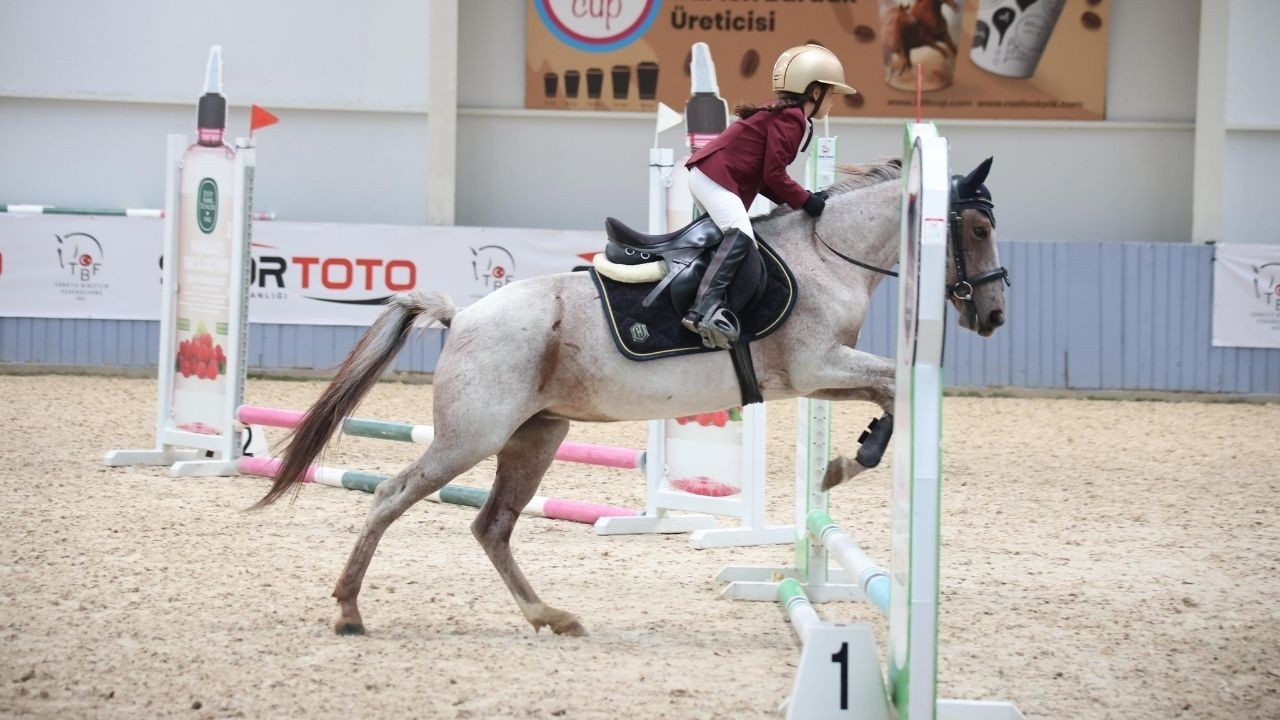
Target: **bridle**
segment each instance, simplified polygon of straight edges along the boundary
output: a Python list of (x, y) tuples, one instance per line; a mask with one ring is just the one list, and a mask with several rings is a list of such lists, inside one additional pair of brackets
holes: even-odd
[(962, 176), (957, 175), (951, 178), (951, 201), (949, 210), (950, 228), (954, 258), (957, 272), (957, 282), (947, 289), (956, 300), (973, 303), (973, 290), (980, 285), (1002, 279), (1006, 286), (1010, 286), (1008, 269), (1003, 266), (982, 273), (973, 277), (969, 277), (964, 256), (964, 237), (962, 219), (962, 212), (967, 209), (976, 210), (985, 214), (993, 229), (997, 226), (994, 214), (994, 205), (988, 193), (984, 195), (985, 187), (980, 185), (978, 190), (968, 196), (963, 195), (961, 191)]
[[(962, 195), (960, 185), (963, 176), (956, 175), (951, 180), (951, 201), (949, 209), (949, 228), (951, 235), (954, 260), (957, 272), (957, 282), (948, 286), (947, 290), (954, 298), (963, 302), (973, 303), (973, 291), (978, 286), (1001, 279), (1007, 287), (1011, 285), (1007, 268), (1001, 266), (972, 277), (968, 275), (964, 254), (962, 211), (970, 209), (984, 213), (994, 229), (996, 225), (993, 202), (988, 194), (984, 194), (985, 188), (970, 195)], [(817, 218), (814, 218), (814, 236), (831, 252), (841, 259), (859, 267), (892, 277), (898, 277), (898, 273), (857, 260), (841, 253), (825, 241), (817, 232)]]

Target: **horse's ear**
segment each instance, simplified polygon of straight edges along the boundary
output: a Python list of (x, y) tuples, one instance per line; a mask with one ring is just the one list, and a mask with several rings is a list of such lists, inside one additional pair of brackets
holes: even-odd
[(989, 157), (963, 179), (962, 184), (968, 188), (976, 188), (984, 183), (989, 173), (993, 161), (993, 157)]

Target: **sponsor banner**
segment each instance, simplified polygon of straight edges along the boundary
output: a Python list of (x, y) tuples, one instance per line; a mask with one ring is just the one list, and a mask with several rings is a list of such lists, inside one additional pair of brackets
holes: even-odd
[(1212, 345), (1222, 347), (1280, 348), (1280, 245), (1238, 244), (1220, 244), (1215, 246)]
[(691, 44), (708, 42), (716, 67), (719, 93), (729, 104), (756, 103), (772, 98), (771, 69), (782, 50), (812, 41), (831, 49), (843, 62), (847, 82), (861, 92), (839, 100), (831, 113), (841, 116), (913, 117), (916, 64), (924, 73), (924, 115), (933, 118), (1052, 119), (1104, 119), (1110, 6), (1109, 0), (655, 0), (526, 0), (526, 108), (544, 109), (655, 111), (658, 101), (679, 109), (690, 97)]
[[(252, 323), (368, 326), (377, 315), (382, 302), (392, 294), (417, 288), (443, 291), (458, 305), (468, 305), (498, 288), (524, 278), (572, 270), (604, 248), (604, 232), (493, 228), (268, 222), (254, 224), (249, 311)], [(159, 320), (163, 220), (146, 218), (0, 215), (0, 316), (140, 320)]]
[(163, 223), (161, 219), (120, 217), (37, 215), (0, 215), (0, 316), (103, 319), (158, 320)]

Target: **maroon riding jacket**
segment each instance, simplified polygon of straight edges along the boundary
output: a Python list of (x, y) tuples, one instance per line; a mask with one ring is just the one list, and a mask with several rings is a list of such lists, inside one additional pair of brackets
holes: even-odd
[(810, 126), (801, 107), (792, 107), (776, 112), (760, 111), (748, 118), (735, 122), (711, 142), (690, 156), (685, 167), (696, 167), (714, 181), (740, 198), (745, 207), (749, 207), (757, 194), (762, 194), (773, 202), (799, 209), (810, 194), (787, 174), (787, 167), (794, 160)]

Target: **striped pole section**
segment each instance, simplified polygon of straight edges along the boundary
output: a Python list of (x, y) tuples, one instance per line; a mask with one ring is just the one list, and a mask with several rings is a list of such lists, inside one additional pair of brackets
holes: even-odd
[[(555, 456), (556, 460), (623, 469), (644, 469), (645, 452), (615, 447), (583, 443), (565, 442), (559, 447)], [(346, 435), (428, 445), (432, 442), (434, 436), (433, 427), (425, 425), (417, 425), (356, 418), (347, 418), (343, 423), (341, 432)], [(239, 408), (238, 418), (243, 424), (294, 429), (302, 422), (305, 412), (246, 405)]]
[[(526, 514), (593, 525), (601, 517), (633, 516), (639, 514), (635, 510), (607, 505), (535, 496), (521, 512)], [(306, 470), (304, 481), (334, 487), (339, 487), (372, 493), (378, 485), (390, 476), (382, 474), (313, 465)], [(489, 491), (472, 487), (449, 484), (427, 497), (431, 501), (480, 508), (487, 499)], [(261, 477), (274, 478), (279, 469), (280, 461), (276, 459), (246, 456), (239, 459), (238, 468), (241, 474)]]
[[(0, 204), (0, 213), (96, 216), (112, 216), (162, 218), (164, 214), (164, 209), (124, 208), (85, 208), (50, 206), (22, 204)], [(273, 212), (255, 212), (251, 214), (255, 221), (266, 220), (275, 220), (277, 215)]]
[(799, 582), (792, 578), (787, 578), (778, 584), (778, 598), (782, 603), (787, 614), (803, 644), (808, 641), (812, 628), (818, 625), (822, 622)]
[(827, 512), (820, 510), (812, 510), (807, 517), (806, 525), (814, 540), (824, 546), (831, 555), (835, 557), (841, 566), (855, 578), (872, 604), (886, 615), (888, 611), (891, 584), (888, 572), (874, 563), (861, 549), (853, 538), (838, 527)]

